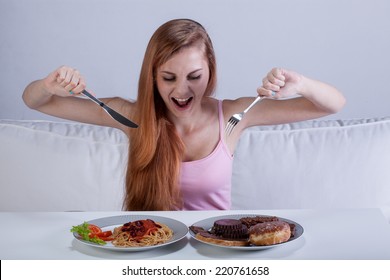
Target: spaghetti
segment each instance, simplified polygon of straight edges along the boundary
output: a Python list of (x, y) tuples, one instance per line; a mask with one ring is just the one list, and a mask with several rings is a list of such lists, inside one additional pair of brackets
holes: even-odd
[(148, 219), (146, 220), (139, 220), (127, 223), (119, 227), (115, 228), (112, 237), (114, 238), (112, 244), (117, 247), (138, 247), (151, 246), (164, 243), (171, 239), (173, 235), (173, 231), (167, 225), (159, 223), (154, 222), (153, 220)]

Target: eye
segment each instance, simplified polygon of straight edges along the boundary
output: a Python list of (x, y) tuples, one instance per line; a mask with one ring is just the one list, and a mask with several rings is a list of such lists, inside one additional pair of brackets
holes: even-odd
[(197, 80), (201, 78), (201, 75), (196, 75), (198, 76), (189, 76), (188, 79), (191, 80)]
[(166, 81), (170, 82), (175, 81), (175, 77), (162, 77), (163, 80)]

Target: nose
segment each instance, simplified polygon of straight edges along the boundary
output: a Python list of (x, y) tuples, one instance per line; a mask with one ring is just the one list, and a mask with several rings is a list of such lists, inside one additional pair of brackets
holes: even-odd
[(187, 80), (185, 79), (181, 79), (177, 81), (175, 88), (175, 93), (179, 96), (177, 97), (185, 95), (188, 91), (189, 90), (189, 86)]

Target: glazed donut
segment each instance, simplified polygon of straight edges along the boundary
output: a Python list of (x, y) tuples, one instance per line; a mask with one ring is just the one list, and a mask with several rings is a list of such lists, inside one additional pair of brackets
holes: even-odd
[(249, 229), (249, 242), (254, 245), (260, 246), (264, 246), (277, 244), (288, 241), (291, 235), (290, 225), (286, 222), (282, 221), (271, 221), (257, 224), (253, 226)]

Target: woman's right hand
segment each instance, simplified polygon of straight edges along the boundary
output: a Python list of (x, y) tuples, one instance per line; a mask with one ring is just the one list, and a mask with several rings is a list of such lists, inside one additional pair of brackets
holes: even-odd
[(51, 73), (45, 78), (43, 80), (45, 87), (46, 91), (51, 94), (60, 96), (65, 97), (77, 95), (81, 93), (85, 89), (86, 85), (84, 77), (80, 73), (79, 71), (73, 68), (66, 66), (62, 66), (57, 69)]

